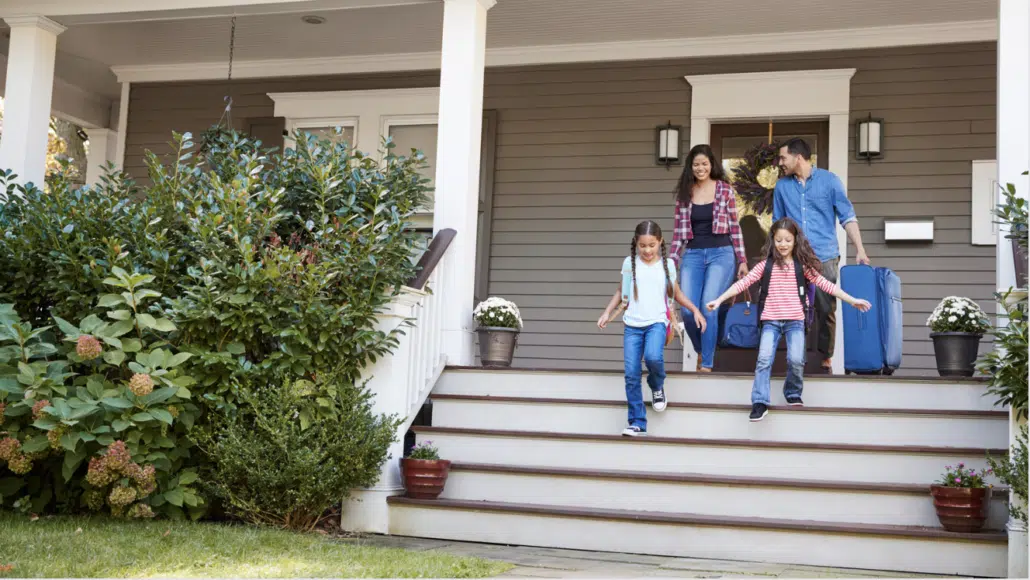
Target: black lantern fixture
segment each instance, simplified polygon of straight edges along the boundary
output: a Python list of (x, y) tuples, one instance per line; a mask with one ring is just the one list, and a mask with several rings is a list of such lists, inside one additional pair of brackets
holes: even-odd
[(856, 142), (855, 149), (857, 158), (866, 160), (870, 165), (872, 159), (882, 157), (883, 153), (883, 119), (877, 118), (873, 118), (870, 113), (867, 118), (859, 120), (856, 124)]
[(664, 165), (668, 170), (671, 165), (681, 165), (680, 152), (681, 131), (682, 127), (678, 125), (672, 125), (670, 120), (666, 125), (656, 127), (655, 137), (656, 141), (656, 148), (655, 159), (657, 165)]

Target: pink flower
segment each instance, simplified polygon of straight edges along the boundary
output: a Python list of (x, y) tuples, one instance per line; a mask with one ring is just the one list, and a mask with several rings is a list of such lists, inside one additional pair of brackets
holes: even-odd
[(959, 483), (961, 482), (961, 478), (959, 477), (957, 477), (953, 480), (957, 483)]
[(964, 467), (964, 463), (959, 463), (958, 466), (959, 469), (962, 469)]

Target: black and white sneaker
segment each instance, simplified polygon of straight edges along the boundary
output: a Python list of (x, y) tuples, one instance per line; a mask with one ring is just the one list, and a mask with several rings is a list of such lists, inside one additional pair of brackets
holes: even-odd
[(749, 418), (751, 422), (755, 422), (760, 421), (765, 418), (768, 413), (768, 406), (764, 404), (760, 403), (756, 403), (752, 405), (752, 409)]
[(664, 390), (658, 389), (660, 390), (652, 390), (652, 408), (657, 412), (663, 412), (667, 406), (667, 402)]
[(793, 396), (787, 396), (786, 399), (787, 404), (791, 406), (803, 406), (804, 404), (802, 399), (800, 395), (795, 395)]
[(622, 431), (623, 436), (633, 437), (646, 436), (646, 431), (635, 425), (631, 425)]

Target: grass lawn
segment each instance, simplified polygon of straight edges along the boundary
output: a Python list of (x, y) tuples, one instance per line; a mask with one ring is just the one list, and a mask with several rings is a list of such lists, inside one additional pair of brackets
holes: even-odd
[(427, 551), (412, 551), (365, 546), (358, 540), (342, 541), (316, 534), (302, 534), (237, 525), (206, 523), (175, 523), (167, 521), (124, 521), (95, 517), (53, 517), (30, 521), (27, 517), (0, 511), (0, 571), (13, 564), (1, 577), (144, 577), (165, 576), (188, 577), (485, 577), (502, 573), (512, 567), (508, 564)]

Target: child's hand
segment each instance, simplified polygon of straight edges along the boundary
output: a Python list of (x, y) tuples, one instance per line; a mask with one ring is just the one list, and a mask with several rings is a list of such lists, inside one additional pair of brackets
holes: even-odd
[(871, 305), (869, 301), (862, 299), (856, 299), (852, 304), (855, 308), (862, 312), (866, 312), (871, 309)]
[(721, 302), (718, 300), (713, 300), (706, 304), (706, 307), (708, 311), (713, 311), (720, 307)]
[(693, 314), (695, 323), (698, 328), (703, 332), (705, 331), (707, 323), (703, 315), (699, 310), (695, 310)]
[(601, 329), (605, 329), (610, 320), (609, 318), (610, 316), (609, 312), (605, 311), (600, 317), (597, 322), (598, 327)]

